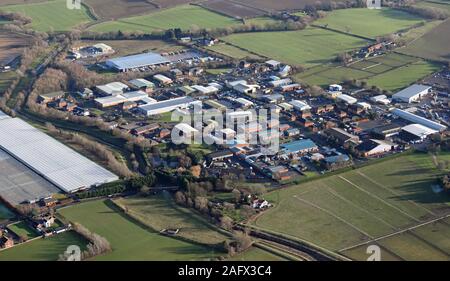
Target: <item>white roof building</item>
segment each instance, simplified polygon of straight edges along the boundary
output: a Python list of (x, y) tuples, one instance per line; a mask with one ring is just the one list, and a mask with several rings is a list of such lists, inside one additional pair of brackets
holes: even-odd
[(128, 89), (128, 86), (123, 83), (119, 82), (111, 82), (113, 83), (108, 83), (108, 84), (96, 86), (96, 88), (101, 94), (108, 95), (117, 95), (121, 94), (126, 90)]
[(422, 140), (431, 135), (439, 132), (436, 130), (431, 129), (425, 126), (418, 124), (411, 124), (402, 128), (402, 130), (416, 136)]
[(165, 84), (169, 84), (173, 83), (173, 80), (166, 76), (161, 74), (157, 74), (152, 77), (160, 83)]
[(21, 162), (41, 176), (65, 192), (70, 193), (102, 184), (118, 180), (117, 176), (68, 147), (35, 128), (19, 118), (9, 118), (0, 121), (0, 148)]
[(134, 92), (130, 92), (119, 94), (121, 95), (103, 97), (95, 99), (95, 102), (103, 108), (114, 106), (127, 102), (133, 102), (137, 101), (142, 100), (148, 97), (147, 93), (146, 93), (142, 91), (132, 91)]
[(390, 101), (387, 97), (386, 95), (379, 95), (377, 96), (371, 97), (370, 100), (371, 101), (375, 103), (383, 104), (386, 105), (390, 103)]
[(170, 112), (176, 109), (182, 108), (186, 108), (196, 103), (200, 103), (202, 102), (192, 99), (194, 98), (188, 97), (182, 97), (178, 98), (161, 101), (154, 103), (143, 105), (139, 107), (138, 107), (140, 112), (145, 115), (148, 116), (160, 114)]
[(236, 101), (236, 102), (240, 104), (244, 107), (250, 107), (254, 105), (254, 103), (244, 98), (238, 98), (234, 100)]
[(353, 104), (357, 103), (357, 99), (345, 94), (342, 94), (337, 97), (337, 100), (339, 100), (347, 104)]
[(430, 120), (425, 118), (406, 111), (399, 109), (395, 108), (397, 109), (392, 110), (392, 113), (397, 116), (408, 121), (422, 125), (427, 127), (433, 130), (439, 131), (443, 131), (447, 129), (447, 127), (446, 126), (436, 122)]
[(274, 88), (283, 86), (288, 85), (292, 83), (292, 80), (290, 78), (286, 78), (284, 79), (274, 80), (268, 83), (273, 87), (274, 87)]
[(281, 103), (277, 105), (280, 106), (283, 110), (288, 111), (292, 110), (293, 109), (293, 105), (292, 105), (288, 103), (284, 102), (285, 103)]
[(295, 109), (299, 111), (310, 110), (311, 108), (308, 104), (302, 101), (298, 100), (293, 100), (288, 103), (293, 106)]
[(154, 83), (149, 81), (145, 79), (133, 79), (135, 80), (130, 80), (129, 83), (134, 86), (134, 87), (139, 89), (146, 88), (154, 88)]
[(193, 85), (195, 86), (191, 86), (191, 87), (199, 92), (204, 95), (211, 94), (215, 93), (219, 91), (216, 87), (212, 86), (206, 86), (208, 87), (197, 85)]
[(397, 93), (392, 96), (393, 100), (410, 103), (419, 101), (420, 99), (429, 94), (432, 87), (423, 85), (415, 84)]

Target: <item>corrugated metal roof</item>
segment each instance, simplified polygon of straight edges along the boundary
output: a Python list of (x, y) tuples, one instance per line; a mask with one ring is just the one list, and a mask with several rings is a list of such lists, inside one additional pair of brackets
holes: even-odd
[(312, 149), (317, 148), (317, 146), (312, 140), (308, 139), (304, 139), (295, 141), (285, 144), (281, 145), (282, 150), (286, 153), (296, 153), (298, 152)]
[(0, 109), (0, 120), (11, 118), (10, 116), (6, 114), (2, 111)]
[(66, 146), (47, 135), (20, 119), (16, 118), (0, 120), (0, 147), (7, 152), (65, 192), (73, 192), (83, 188), (88, 188), (92, 186), (117, 180), (117, 176)]
[(115, 67), (118, 69), (127, 69), (143, 67), (153, 65), (163, 64), (170, 63), (170, 61), (159, 54), (155, 53), (144, 53), (146, 54), (141, 54), (111, 59), (107, 61), (107, 64)]
[(428, 92), (431, 88), (430, 86), (415, 84), (411, 86), (404, 89), (397, 93), (392, 96), (395, 99), (401, 99), (399, 100), (409, 99), (424, 92)]

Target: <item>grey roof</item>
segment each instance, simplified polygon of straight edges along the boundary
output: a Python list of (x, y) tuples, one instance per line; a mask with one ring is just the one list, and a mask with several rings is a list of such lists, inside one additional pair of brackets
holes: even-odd
[(11, 118), (10, 116), (6, 114), (2, 111), (0, 109), (0, 120)]
[(420, 94), (425, 91), (430, 91), (428, 90), (432, 88), (430, 86), (415, 84), (411, 86), (406, 88), (395, 94), (393, 96), (394, 99), (408, 99)]
[(448, 128), (446, 126), (436, 122), (430, 120), (425, 118), (406, 111), (396, 108), (391, 112), (395, 115), (408, 121), (422, 125), (434, 130), (440, 131), (444, 131)]
[(117, 176), (83, 156), (20, 119), (16, 118), (5, 119), (0, 121), (0, 148), (5, 151), (53, 184), (65, 192), (73, 192), (85, 188), (117, 180)]
[(170, 63), (170, 61), (159, 54), (155, 53), (146, 53), (142, 54), (116, 58), (108, 60), (107, 64), (115, 67), (118, 69), (127, 69), (136, 68), (154, 65)]
[(195, 101), (193, 98), (189, 97), (180, 97), (182, 98), (177, 98), (168, 100), (160, 101), (156, 103), (144, 105), (139, 107), (143, 110), (148, 111), (156, 110), (164, 108), (171, 108), (173, 107), (186, 105), (190, 104)]

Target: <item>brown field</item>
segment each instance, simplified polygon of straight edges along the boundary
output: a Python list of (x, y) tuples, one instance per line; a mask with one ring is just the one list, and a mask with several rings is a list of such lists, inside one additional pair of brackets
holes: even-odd
[(175, 6), (180, 5), (191, 3), (199, 2), (199, 0), (151, 0), (147, 1), (150, 2), (156, 5), (160, 8), (166, 8)]
[(407, 47), (400, 50), (403, 53), (420, 57), (427, 59), (442, 61), (450, 61), (450, 18), (443, 23), (433, 29), (420, 38), (410, 43)]
[[(318, 0), (232, 0), (238, 2), (250, 7), (256, 7), (268, 11), (276, 11), (299, 10), (304, 8), (308, 4), (315, 4)], [(325, 0), (321, 2), (326, 2)]]
[(238, 3), (227, 0), (208, 0), (210, 1), (203, 2), (199, 5), (212, 11), (232, 17), (237, 18), (249, 18), (256, 17), (266, 15), (265, 11), (255, 8), (242, 5)]
[(48, 0), (2, 0), (0, 4), (0, 6), (9, 5), (27, 4), (33, 3), (44, 2)]
[(115, 19), (123, 17), (126, 17), (143, 14), (158, 9), (156, 5), (146, 0), (84, 0), (84, 3), (88, 5), (93, 11), (94, 15), (100, 19)]
[(0, 65), (8, 63), (21, 54), (22, 50), (27, 46), (29, 42), (27, 38), (23, 36), (16, 34), (8, 32), (0, 32)]

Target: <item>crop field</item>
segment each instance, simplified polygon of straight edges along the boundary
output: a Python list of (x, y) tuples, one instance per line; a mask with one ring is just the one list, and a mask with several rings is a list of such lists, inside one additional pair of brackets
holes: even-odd
[(229, 261), (288, 261), (285, 258), (256, 247), (251, 247), (251, 248), (242, 253), (239, 254), (229, 259)]
[(221, 15), (207, 10), (198, 6), (184, 5), (140, 16), (125, 18), (114, 21), (105, 22), (93, 26), (89, 29), (93, 31), (104, 32), (115, 31), (119, 30), (124, 31), (137, 31), (148, 32), (161, 30), (165, 30), (171, 28), (181, 28), (185, 30), (201, 28), (218, 28), (238, 24), (241, 22), (232, 18)]
[(356, 9), (342, 9), (331, 12), (324, 18), (318, 20), (314, 24), (325, 26), (329, 28), (334, 29), (348, 33), (371, 38), (396, 32), (400, 30), (406, 29), (424, 21), (424, 19), (419, 17), (402, 11), (386, 8), (379, 10), (377, 10), (362, 8)]
[(247, 51), (241, 49), (232, 45), (226, 44), (222, 43), (224, 44), (217, 44), (206, 48), (208, 49), (224, 55), (227, 56), (231, 57), (235, 59), (242, 59), (246, 58), (253, 59), (260, 59), (261, 57), (257, 55), (251, 53)]
[(413, 57), (394, 53), (391, 53), (386, 55), (367, 59), (353, 63), (347, 66), (333, 66), (333, 65), (314, 67), (296, 75), (295, 78), (301, 82), (313, 85), (325, 86), (334, 83), (339, 83), (348, 80), (356, 79), (361, 80), (366, 80), (369, 85), (374, 85), (386, 90), (393, 91), (403, 88), (432, 73), (440, 69), (438, 65)]
[(418, 39), (410, 43), (407, 47), (400, 50), (403, 53), (420, 57), (427, 59), (442, 61), (446, 62), (450, 61), (450, 19), (447, 20), (424, 35)]
[(22, 13), (32, 18), (32, 22), (27, 26), (38, 31), (68, 31), (75, 27), (89, 22), (92, 20), (89, 16), (85, 7), (84, 6), (79, 10), (75, 9), (73, 10), (67, 9), (66, 0), (53, 0), (53, 1), (31, 4), (5, 6), (0, 8), (2, 10)]
[[(450, 216), (449, 194), (435, 193), (432, 187), (445, 172), (436, 168), (430, 155), (419, 153), (400, 156), (351, 171), (316, 180), (293, 187), (269, 193), (266, 197), (275, 203), (275, 207), (256, 219), (254, 223), (258, 227), (302, 239), (357, 260), (363, 260), (367, 258), (365, 251), (370, 244), (377, 244), (381, 246), (386, 260), (415, 260), (419, 259), (450, 260), (449, 241), (445, 239), (450, 233), (450, 228), (447, 223)], [(438, 161), (450, 160), (450, 153), (443, 153), (437, 156)]]
[(68, 232), (65, 232), (52, 237), (39, 239), (19, 245), (13, 247), (13, 248), (2, 251), (0, 251), (0, 261), (57, 261), (60, 254), (63, 254), (69, 245), (78, 245), (83, 250), (86, 248), (87, 242), (83, 237), (72, 231)]
[(159, 233), (150, 231), (131, 220), (114, 206), (113, 203), (106, 201), (93, 201), (71, 207), (65, 208), (58, 211), (68, 220), (74, 222), (79, 222), (90, 230), (106, 238), (112, 244), (113, 252), (93, 258), (96, 260), (161, 260), (165, 261), (178, 260), (208, 260), (217, 256), (218, 254), (209, 248), (189, 243), (172, 238), (160, 235)]
[(0, 65), (7, 64), (13, 60), (22, 53), (23, 49), (29, 45), (29, 39), (25, 36), (9, 32), (0, 32)]
[(211, 10), (231, 17), (238, 18), (248, 18), (262, 16), (266, 14), (265, 10), (258, 9), (258, 7), (245, 6), (245, 5), (233, 1), (225, 0), (210, 0), (203, 2), (199, 3), (201, 6)]
[[(270, 0), (235, 0), (235, 1), (251, 7), (256, 7), (263, 10), (268, 11), (287, 11), (303, 9), (306, 5), (318, 3), (314, 0), (276, 0), (278, 1)], [(323, 3), (328, 2), (326, 1), (322, 1)], [(336, 1), (339, 2), (340, 0)]]
[(175, 228), (180, 229), (179, 236), (201, 243), (206, 244), (217, 245), (223, 243), (229, 237), (220, 233), (200, 216), (185, 208), (182, 208), (174, 204), (172, 199), (169, 194), (162, 194), (164, 195), (149, 196), (145, 198), (139, 197), (117, 199), (115, 203), (122, 207), (127, 209), (129, 214), (143, 223), (156, 231), (160, 231), (163, 229)]
[(144, 0), (85, 0), (84, 3), (92, 9), (93, 13), (97, 18), (102, 19), (115, 19), (123, 17), (129, 17), (134, 15), (138, 15), (156, 10), (157, 6), (148, 1)]
[[(361, 47), (367, 44), (367, 41), (338, 33), (318, 28), (306, 28), (306, 30), (281, 32), (263, 32), (235, 34), (222, 38), (222, 40), (246, 50), (287, 63), (309, 67), (329, 62), (333, 59), (340, 53)], [(333, 41), (333, 45), (328, 43)]]
[(49, 0), (2, 0), (2, 3), (1, 1), (0, 6), (12, 5), (23, 4), (32, 3), (36, 3), (48, 1)]

